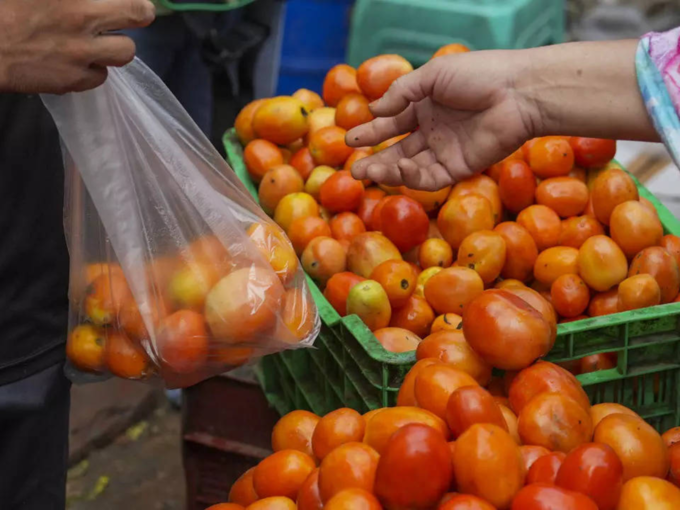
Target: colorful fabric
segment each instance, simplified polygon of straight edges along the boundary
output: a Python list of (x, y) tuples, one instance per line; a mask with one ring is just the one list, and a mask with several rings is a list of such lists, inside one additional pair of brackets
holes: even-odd
[(639, 86), (648, 111), (658, 132), (672, 156), (676, 164), (680, 165), (680, 27), (668, 32), (648, 34), (641, 39), (636, 56), (636, 67)]

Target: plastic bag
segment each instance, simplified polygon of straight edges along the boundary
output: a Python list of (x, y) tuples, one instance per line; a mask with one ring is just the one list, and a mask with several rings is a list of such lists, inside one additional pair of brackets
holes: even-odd
[(311, 345), (319, 329), (318, 315), (294, 250), (282, 231), (260, 210), (230, 168), (160, 80), (139, 60), (121, 69), (111, 69), (107, 83), (90, 92), (42, 97), (61, 134), (66, 171), (65, 230), (71, 259), (69, 336), (66, 349), (71, 366), (66, 373), (76, 382), (98, 379), (104, 373), (137, 380), (159, 375), (170, 388), (186, 386), (273, 352)]

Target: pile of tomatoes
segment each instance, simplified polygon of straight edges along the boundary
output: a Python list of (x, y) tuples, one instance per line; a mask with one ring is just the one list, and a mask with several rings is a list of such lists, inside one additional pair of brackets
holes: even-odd
[(94, 263), (72, 273), (70, 291), (75, 326), (68, 337), (67, 354), (72, 364), (81, 371), (91, 373), (109, 373), (125, 379), (143, 379), (159, 374), (170, 386), (186, 386), (245, 363), (265, 353), (275, 352), (309, 339), (316, 327), (317, 312), (300, 272), (298, 259), (289, 241), (276, 225), (264, 221), (249, 224), (240, 240), (234, 240), (235, 250), (229, 251), (217, 237), (210, 235), (199, 237), (174, 253), (152, 259), (143, 269), (149, 300), (146, 307), (140, 306), (133, 295), (126, 275), (118, 263)]
[[(344, 144), (346, 130), (373, 119), (367, 104), (381, 96), (395, 79), (411, 71), (411, 65), (398, 55), (383, 55), (368, 60), (356, 69), (344, 64), (332, 68), (326, 76), (322, 96), (303, 88), (290, 96), (255, 101), (244, 108), (236, 122), (236, 131), (244, 146), (244, 161), (253, 180), (258, 183), (260, 204), (287, 233), (307, 273), (324, 289), (324, 295), (340, 315), (357, 314), (387, 350), (394, 352), (414, 351), (422, 343), (448, 343), (453, 335), (440, 330), (460, 329), (463, 316), (464, 337), (484, 364), (518, 371), (549, 352), (555, 340), (556, 324), (673, 302), (680, 291), (680, 238), (665, 233), (653, 204), (639, 196), (634, 180), (612, 161), (617, 147), (613, 140), (553, 136), (530, 140), (517, 151), (482, 174), (433, 193), (356, 181), (349, 172), (354, 162), (398, 142), (401, 136), (374, 147), (353, 149)], [(570, 366), (575, 373), (616, 366), (616, 354), (601, 354)], [(439, 54), (466, 51), (459, 44), (443, 48)]]
[(465, 368), (433, 358), (424, 358), (412, 368), (400, 390), (398, 407), (373, 410), (363, 415), (349, 408), (339, 409), (321, 417), (306, 411), (295, 411), (283, 417), (272, 430), (272, 454), (240, 477), (232, 487), (228, 503), (217, 505), (210, 510), (358, 510), (403, 509), (444, 510), (660, 510), (680, 508), (680, 427), (672, 429), (661, 435), (633, 411), (619, 404), (592, 404), (573, 374), (554, 364), (541, 361), (515, 374), (493, 380), (470, 367)]

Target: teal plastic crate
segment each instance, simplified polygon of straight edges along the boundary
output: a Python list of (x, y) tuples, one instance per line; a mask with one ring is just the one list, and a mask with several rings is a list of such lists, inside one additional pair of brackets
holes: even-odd
[[(384, 350), (373, 334), (357, 316), (340, 317), (313, 281), (308, 279), (322, 322), (322, 329), (314, 348), (288, 351), (265, 357), (255, 371), (269, 400), (282, 415), (296, 409), (306, 409), (321, 415), (339, 407), (350, 407), (362, 412), (395, 404), (398, 391), (404, 377), (415, 361), (415, 353), (392, 353)], [(597, 353), (618, 352), (618, 364), (615, 368), (577, 376), (593, 404), (607, 402), (620, 403), (636, 411), (660, 431), (680, 424), (680, 302), (588, 319), (559, 325), (556, 344), (547, 359), (554, 362), (566, 362)], [(250, 178), (242, 158), (242, 147), (231, 129), (223, 138), (229, 164), (257, 201), (257, 188)], [(680, 222), (647, 190), (636, 180), (641, 195), (655, 205), (666, 233), (680, 234)]]
[(357, 0), (354, 9), (348, 51), (348, 62), (355, 67), (367, 59), (380, 54), (393, 53), (401, 55), (417, 66), (426, 63), (438, 48), (448, 43), (462, 43), (474, 50), (491, 49), (519, 49), (563, 42), (565, 29), (564, 0)]

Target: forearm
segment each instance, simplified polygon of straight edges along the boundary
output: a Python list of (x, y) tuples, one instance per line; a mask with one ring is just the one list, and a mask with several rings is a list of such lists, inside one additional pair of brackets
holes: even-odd
[(536, 136), (557, 135), (575, 135), (602, 138), (648, 141), (660, 141), (645, 108), (643, 99), (639, 91), (635, 67), (635, 57), (638, 40), (574, 43), (522, 51), (525, 64), (516, 79), (515, 88), (537, 111)]

